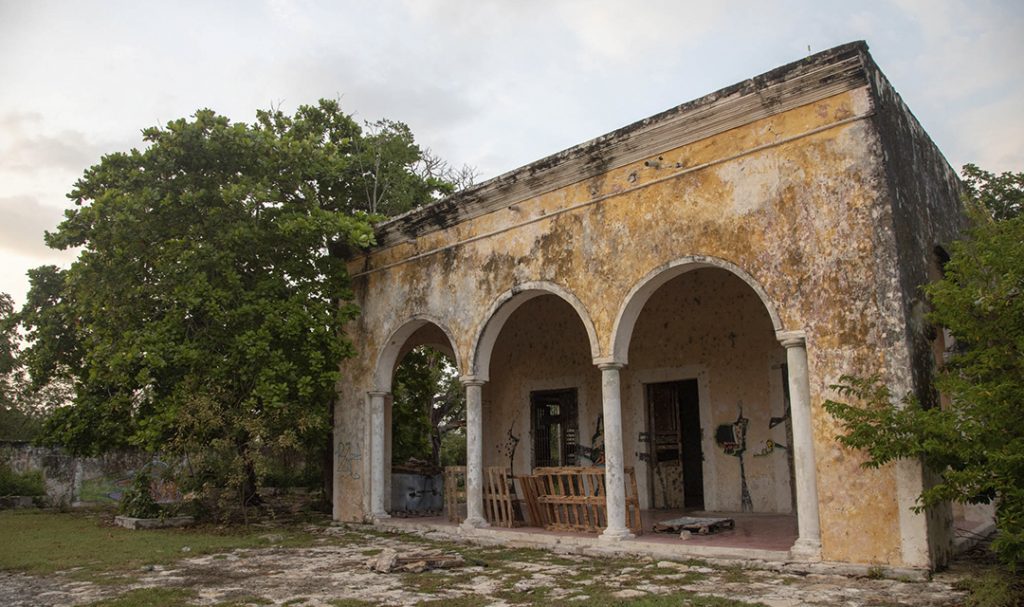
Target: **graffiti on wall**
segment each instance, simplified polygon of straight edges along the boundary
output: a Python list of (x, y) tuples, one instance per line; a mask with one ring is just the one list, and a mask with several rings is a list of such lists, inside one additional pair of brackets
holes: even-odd
[(580, 445), (579, 450), (581, 457), (587, 459), (594, 465), (599, 466), (604, 465), (605, 461), (604, 436), (603, 425), (603, 414), (599, 414), (596, 420), (595, 430), (591, 438), (591, 447)]
[(747, 431), (749, 424), (749, 419), (743, 416), (743, 403), (738, 402), (738, 418), (731, 424), (724, 424), (717, 426), (715, 438), (718, 445), (728, 455), (734, 456), (739, 460), (741, 485), (741, 512), (753, 512), (753, 505), (745, 472), (744, 454), (747, 449)]
[(336, 452), (338, 474), (342, 477), (357, 480), (361, 478), (358, 464), (361, 460), (361, 453), (358, 446), (351, 442), (348, 441), (344, 442), (339, 442)]

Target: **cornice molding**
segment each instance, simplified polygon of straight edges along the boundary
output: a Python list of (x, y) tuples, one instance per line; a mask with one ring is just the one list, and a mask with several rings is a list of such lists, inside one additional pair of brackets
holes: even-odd
[(867, 85), (869, 57), (866, 42), (852, 42), (784, 66), (676, 107), (504, 174), (430, 205), (413, 210), (376, 226), (377, 246), (370, 251), (381, 250), (495, 211), (609, 171), (777, 114)]

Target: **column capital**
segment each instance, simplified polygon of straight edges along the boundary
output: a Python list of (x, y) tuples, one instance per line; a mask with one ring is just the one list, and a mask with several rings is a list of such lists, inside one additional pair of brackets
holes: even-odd
[(391, 393), (387, 391), (372, 390), (367, 392), (368, 395), (372, 397), (380, 397), (385, 398)]
[(481, 386), (485, 384), (486, 380), (474, 375), (466, 375), (459, 378), (460, 383), (464, 386)]
[(805, 347), (806, 343), (806, 335), (804, 331), (776, 331), (776, 338), (784, 348)]
[(593, 363), (601, 370), (612, 369), (619, 370), (626, 366), (626, 363), (621, 362), (605, 357), (593, 359)]

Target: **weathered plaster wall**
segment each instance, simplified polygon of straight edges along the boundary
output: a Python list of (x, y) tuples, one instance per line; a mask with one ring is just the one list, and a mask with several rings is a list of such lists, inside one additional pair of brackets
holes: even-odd
[[(108, 494), (120, 492), (136, 471), (151, 463), (159, 460), (154, 455), (140, 452), (114, 452), (94, 457), (82, 457), (72, 456), (60, 448), (38, 447), (26, 442), (16, 441), (0, 441), (0, 461), (18, 473), (42, 471), (48, 504), (57, 507), (73, 506), (101, 502), (113, 503), (117, 499)], [(110, 490), (106, 494), (100, 490)]]
[[(416, 228), (351, 263), (356, 295), (363, 312), (350, 331), (361, 355), (345, 363), (336, 428), (338, 475), (335, 516), (354, 521), (368, 513), (367, 390), (388, 390), (377, 373), (378, 357), (403, 324), (428, 317), (449, 335), (463, 374), (474, 375), (481, 370), (476, 343), (500, 300), (514, 301), (521, 284), (546, 283), (578, 300), (579, 326), (565, 320), (570, 308), (548, 310), (550, 329), (573, 336), (564, 369), (523, 367), (519, 372), (552, 383), (583, 376), (588, 387), (597, 373), (585, 367), (588, 354), (612, 358), (616, 323), (630, 293), (647, 278), (680, 259), (722, 260), (745, 273), (780, 319), (778, 329), (806, 332), (824, 559), (850, 562), (921, 565), (904, 547), (914, 537), (900, 531), (899, 473), (893, 469), (870, 471), (858, 467), (862, 459), (836, 446), (837, 425), (822, 412), (821, 403), (834, 394), (827, 388), (844, 374), (863, 375), (905, 367), (912, 357), (903, 327), (906, 321), (893, 208), (884, 203), (890, 187), (885, 148), (879, 136), (876, 101), (869, 85), (851, 86), (782, 110), (777, 98), (759, 91), (755, 97), (760, 117), (634, 161), (619, 161), (620, 150), (643, 149), (643, 124), (593, 142), (581, 181), (545, 187), (544, 177), (567, 153), (498, 179), (510, 183), (526, 175), (537, 194), (453, 223), (457, 198), (436, 207), (436, 231), (425, 225), (433, 216), (426, 213), (395, 221), (395, 234), (407, 223)], [(731, 395), (725, 383), (716, 397), (715, 360), (707, 360), (704, 382), (712, 398), (725, 403), (721, 417), (734, 419), (736, 401), (749, 399), (751, 412), (777, 405), (782, 386), (770, 378), (781, 357), (762, 318), (750, 334), (761, 354), (743, 358), (749, 393)], [(494, 362), (484, 392), (485, 419), (522, 395)], [(497, 342), (495, 357), (537, 338), (529, 321), (517, 321), (515, 312)], [(641, 348), (624, 372), (624, 397), (636, 402), (636, 366), (663, 364), (644, 360)], [(770, 495), (762, 486), (782, 487), (782, 469), (760, 470), (758, 495)], [(678, 356), (672, 363), (698, 373), (706, 366), (665, 350), (653, 358)], [(589, 387), (580, 394), (587, 407), (599, 407), (599, 393)], [(626, 438), (637, 435), (636, 423), (626, 420)], [(488, 427), (485, 441), (493, 442), (496, 429)], [(733, 497), (722, 494), (723, 508), (733, 503)], [(761, 506), (770, 510), (772, 499), (762, 496)], [(800, 85), (834, 87), (834, 81)], [(729, 475), (728, 462), (721, 462), (721, 475)], [(627, 440), (627, 456), (639, 450)], [(462, 204), (478, 204), (470, 194)]]
[[(931, 326), (925, 317), (929, 306), (921, 287), (933, 279), (938, 262), (936, 246), (948, 251), (951, 243), (964, 235), (968, 222), (961, 199), (960, 184), (954, 171), (880, 70), (868, 58), (868, 66), (877, 108), (873, 120), (886, 162), (887, 181), (886, 201), (892, 208), (892, 228), (897, 254), (903, 320), (901, 327), (909, 352), (909, 363), (888, 377), (894, 394), (913, 394), (925, 405), (939, 406), (940, 399), (932, 384), (932, 378), (937, 362), (935, 358), (936, 342), (941, 342), (942, 330)], [(902, 463), (901, 504), (902, 534), (916, 538), (923, 533), (928, 537), (927, 547), (919, 546), (919, 542), (905, 541), (905, 545), (919, 547), (905, 550), (904, 561), (915, 561), (935, 567), (946, 565), (952, 553), (953, 513), (949, 507), (935, 507), (924, 516), (910, 512), (920, 491), (929, 480), (916, 463)]]

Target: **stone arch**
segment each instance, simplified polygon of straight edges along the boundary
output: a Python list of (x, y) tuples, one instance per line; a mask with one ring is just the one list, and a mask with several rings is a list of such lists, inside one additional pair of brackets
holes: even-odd
[(470, 355), (470, 374), (477, 379), (485, 381), (489, 380), (489, 369), (491, 356), (499, 334), (509, 318), (523, 304), (530, 300), (543, 295), (555, 295), (573, 307), (585, 328), (590, 346), (592, 358), (600, 357), (600, 346), (595, 328), (589, 313), (581, 301), (568, 290), (556, 284), (545, 281), (534, 281), (520, 284), (500, 295), (488, 310), (484, 318), (483, 324), (477, 332)]
[(393, 331), (378, 355), (374, 375), (374, 390), (382, 392), (390, 392), (395, 368), (398, 362), (406, 352), (405, 346), (410, 337), (425, 326), (432, 325), (438, 329), (447, 337), (449, 343), (446, 347), (442, 344), (430, 344), (453, 356), (457, 369), (462, 370), (462, 358), (457, 348), (453, 334), (443, 322), (432, 316), (424, 314), (417, 314), (404, 321)]
[(765, 307), (770, 317), (773, 327), (777, 334), (784, 330), (776, 307), (760, 284), (749, 274), (734, 264), (723, 259), (707, 256), (688, 256), (671, 261), (656, 268), (643, 277), (628, 293), (616, 317), (613, 327), (610, 351), (611, 362), (627, 364), (629, 348), (634, 328), (644, 306), (657, 289), (672, 279), (692, 270), (703, 268), (717, 268), (729, 271), (753, 289)]

